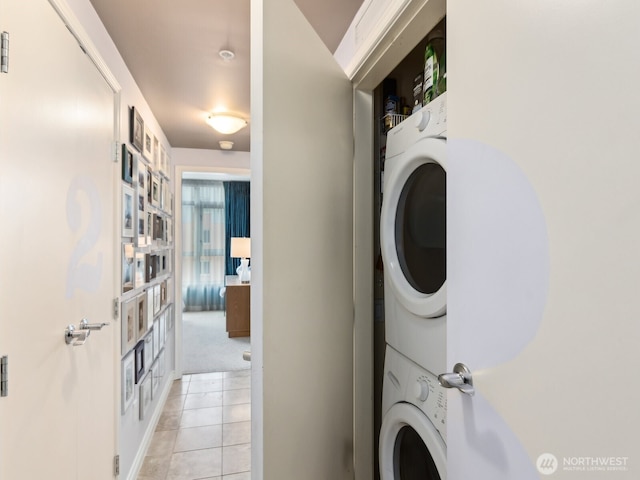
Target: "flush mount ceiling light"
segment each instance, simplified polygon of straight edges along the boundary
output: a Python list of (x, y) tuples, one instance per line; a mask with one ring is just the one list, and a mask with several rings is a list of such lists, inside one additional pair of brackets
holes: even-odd
[(219, 145), (222, 150), (231, 150), (233, 147), (234, 143), (233, 141), (229, 141), (221, 140), (220, 142), (219, 140)]
[(206, 121), (211, 127), (220, 133), (225, 134), (231, 134), (235, 133), (247, 125), (247, 121), (239, 117), (227, 114), (211, 114)]
[(235, 55), (236, 54), (232, 51), (227, 49), (223, 49), (219, 51), (219, 55), (224, 61), (229, 62), (234, 59)]

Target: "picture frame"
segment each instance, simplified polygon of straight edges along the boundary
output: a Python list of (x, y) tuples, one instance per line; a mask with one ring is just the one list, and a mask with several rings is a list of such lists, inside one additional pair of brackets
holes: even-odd
[(135, 346), (137, 339), (137, 320), (136, 315), (137, 311), (136, 307), (137, 303), (135, 299), (130, 299), (121, 303), (121, 353), (123, 355), (130, 351)]
[(152, 238), (153, 218), (153, 214), (149, 211), (147, 211), (147, 235), (146, 244), (151, 246), (152, 242)]
[(144, 361), (145, 365), (152, 365), (154, 357), (153, 346), (153, 337), (151, 333), (144, 337), (145, 344), (144, 353)]
[(153, 322), (153, 328), (152, 332), (153, 340), (153, 348), (155, 356), (158, 357), (160, 353), (159, 335), (160, 335), (159, 319), (155, 319)]
[[(147, 299), (146, 303), (147, 309), (147, 324), (149, 329), (152, 329), (154, 325), (153, 299), (153, 289), (150, 288), (146, 290)], [(154, 353), (157, 353), (157, 349), (158, 348), (154, 347)]]
[(139, 419), (142, 420), (144, 419), (149, 409), (151, 402), (151, 378), (148, 374), (140, 383), (139, 391), (140, 395), (140, 404)]
[(130, 107), (130, 142), (139, 152), (143, 152), (144, 129), (145, 127), (143, 119), (139, 112), (135, 107)]
[(163, 197), (164, 200), (163, 209), (168, 215), (171, 215), (171, 189), (170, 184), (168, 180), (166, 180), (165, 183), (165, 189)]
[(144, 355), (144, 351), (145, 343), (143, 339), (136, 344), (134, 348), (135, 356), (135, 381), (137, 385), (142, 378), (145, 372)]
[(166, 311), (167, 311), (167, 322), (166, 326), (167, 332), (171, 331), (173, 329), (175, 317), (174, 316), (175, 311), (174, 310), (174, 304), (170, 304)]
[(166, 305), (167, 303), (167, 283), (165, 279), (160, 285), (160, 301), (161, 307)]
[(139, 192), (146, 193), (146, 183), (148, 171), (148, 168), (146, 163), (142, 157), (138, 155), (134, 155), (136, 168), (136, 179), (137, 183), (136, 186)]
[(147, 166), (141, 158), (137, 158), (137, 169), (136, 167), (137, 179), (136, 189), (137, 197), (137, 213), (136, 218), (137, 222), (136, 241), (137, 246), (143, 246), (147, 245), (147, 215), (146, 211), (147, 197), (146, 187), (147, 171), (148, 173)]
[(144, 292), (136, 297), (137, 313), (136, 332), (137, 338), (141, 338), (145, 335), (148, 330), (147, 313), (147, 296)]
[(122, 180), (129, 184), (133, 184), (134, 172), (134, 165), (135, 159), (133, 153), (127, 145), (123, 143), (122, 146)]
[(163, 217), (159, 215), (153, 214), (153, 239), (156, 243), (164, 241), (165, 222)]
[(166, 312), (163, 312), (159, 317), (159, 349), (163, 349), (166, 339)]
[(142, 247), (147, 246), (147, 216), (144, 205), (146, 196), (138, 193), (138, 205), (136, 218), (137, 220), (137, 229), (135, 233), (136, 241), (137, 246)]
[(170, 168), (171, 164), (169, 155), (164, 148), (165, 147), (162, 147), (164, 155), (164, 172), (168, 179), (171, 179), (170, 172)]
[(147, 282), (149, 282), (156, 278), (157, 274), (157, 268), (156, 255), (146, 254), (146, 276)]
[(155, 397), (158, 392), (159, 382), (160, 378), (159, 371), (159, 366), (157, 361), (151, 368), (152, 382), (151, 387), (152, 395), (152, 399)]
[(161, 146), (160, 160), (161, 168), (161, 172), (166, 175), (168, 172), (167, 158), (166, 151), (164, 147), (164, 145)]
[(160, 296), (160, 285), (158, 284), (153, 287), (154, 300), (153, 303), (153, 307), (154, 315), (157, 315), (159, 312), (161, 307)]
[(135, 385), (135, 374), (134, 370), (135, 366), (134, 356), (133, 352), (130, 352), (121, 362), (121, 414), (124, 415), (134, 401)]
[(174, 297), (173, 284), (173, 277), (169, 277), (166, 281), (167, 283), (167, 303), (172, 305)]
[(151, 206), (158, 208), (160, 204), (160, 178), (156, 175), (152, 175), (151, 184), (151, 191), (152, 195), (151, 200)]
[(135, 276), (134, 268), (134, 245), (131, 243), (124, 243), (122, 246), (122, 292), (124, 293), (133, 289), (134, 287), (134, 274)]
[(164, 178), (160, 178), (159, 181), (160, 182), (159, 187), (159, 194), (158, 207), (161, 211), (165, 212), (165, 207), (164, 203), (166, 194), (165, 192), (166, 188), (166, 181)]
[(151, 206), (152, 204), (152, 178), (153, 176), (152, 171), (152, 167), (148, 166), (147, 171), (146, 186), (145, 186), (147, 194), (147, 205)]
[[(171, 219), (167, 219), (166, 234), (167, 239), (167, 243), (172, 246), (173, 240), (173, 223)], [(171, 271), (170, 268), (169, 271)]]
[[(151, 163), (153, 162), (153, 135), (145, 123), (144, 128), (143, 147), (142, 152), (143, 156)], [(155, 170), (155, 164), (154, 167)]]
[(158, 269), (161, 274), (165, 274), (169, 271), (167, 270), (168, 264), (167, 262), (168, 258), (168, 254), (165, 250), (165, 252), (162, 252), (159, 256), (159, 265)]
[(159, 141), (158, 139), (154, 134), (153, 139), (153, 150), (152, 148), (153, 160), (154, 168), (160, 171), (162, 171), (162, 167), (160, 161), (160, 152)]
[(142, 286), (146, 283), (145, 266), (146, 265), (145, 258), (145, 252), (135, 252), (135, 267), (134, 288), (138, 288)]
[(122, 220), (121, 225), (122, 233), (122, 237), (132, 238), (134, 235), (134, 192), (133, 188), (123, 183), (122, 188)]

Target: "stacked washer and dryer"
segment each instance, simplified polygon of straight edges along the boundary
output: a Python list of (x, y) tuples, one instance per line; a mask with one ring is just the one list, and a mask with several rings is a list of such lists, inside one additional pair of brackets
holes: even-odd
[(384, 192), (381, 215), (380, 236), (385, 275), (384, 279), (386, 348), (383, 385), (382, 418), (379, 446), (381, 480), (446, 479), (446, 390), (438, 384), (437, 374), (446, 372), (446, 94), (443, 94), (388, 132), (386, 150)]

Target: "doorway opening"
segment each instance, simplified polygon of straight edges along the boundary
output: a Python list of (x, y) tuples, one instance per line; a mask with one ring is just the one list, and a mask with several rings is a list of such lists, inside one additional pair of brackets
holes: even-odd
[[(245, 359), (250, 348), (249, 333), (234, 337), (228, 330), (227, 305), (227, 284), (241, 261), (230, 257), (230, 237), (235, 236), (249, 237), (249, 174), (236, 174), (225, 172), (184, 170), (181, 175), (176, 193), (177, 209), (181, 217), (177, 225), (179, 232), (176, 251), (176, 263), (179, 274), (177, 294), (180, 298), (180, 335), (176, 338), (180, 352), (178, 356), (181, 374), (194, 374), (250, 370), (250, 363)], [(246, 211), (237, 206), (236, 201), (246, 205)], [(237, 191), (245, 198), (237, 198)]]

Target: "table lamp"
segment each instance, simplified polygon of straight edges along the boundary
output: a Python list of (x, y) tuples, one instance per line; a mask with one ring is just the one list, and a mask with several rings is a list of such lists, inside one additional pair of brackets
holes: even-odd
[(251, 255), (251, 242), (250, 238), (242, 237), (231, 237), (230, 254), (230, 258), (241, 258), (241, 263), (236, 271), (239, 277), (241, 283), (249, 283), (250, 281), (249, 259)]

